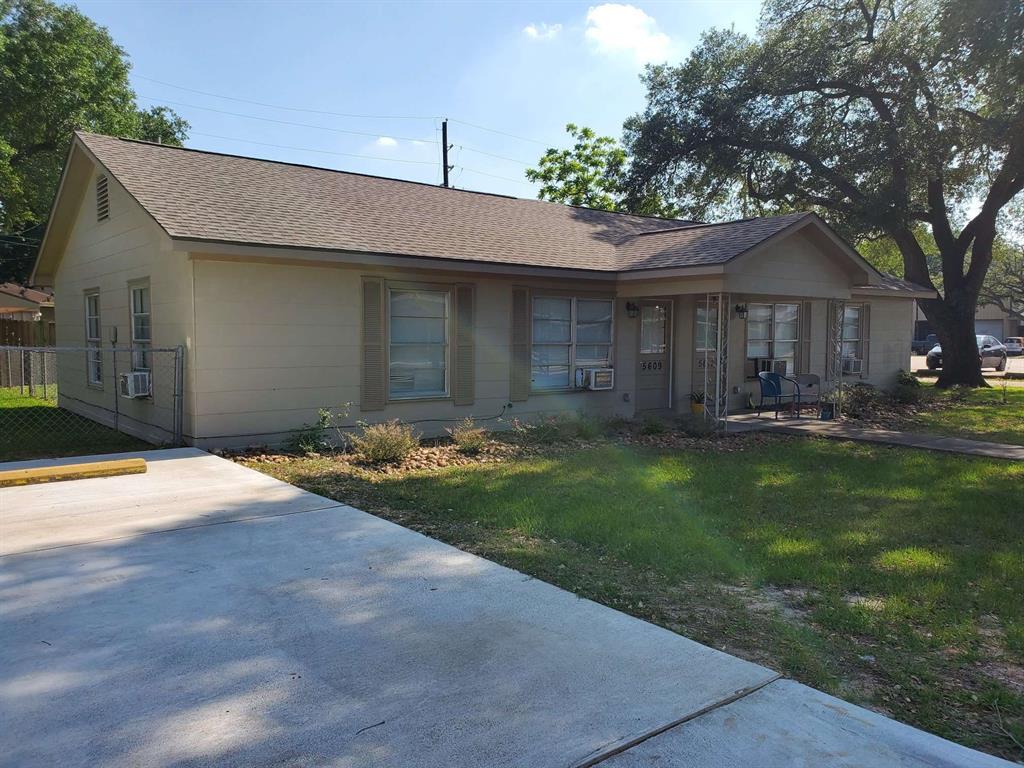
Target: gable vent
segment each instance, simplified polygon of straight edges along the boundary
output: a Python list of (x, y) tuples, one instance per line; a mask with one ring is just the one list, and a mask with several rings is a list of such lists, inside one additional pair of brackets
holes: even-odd
[(97, 220), (102, 221), (109, 218), (109, 202), (108, 181), (106, 175), (102, 175), (97, 178), (96, 185), (96, 206)]

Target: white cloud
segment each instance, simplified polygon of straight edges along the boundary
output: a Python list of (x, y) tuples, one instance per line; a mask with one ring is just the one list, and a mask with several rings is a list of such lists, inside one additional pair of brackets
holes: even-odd
[(386, 136), (381, 136), (374, 142), (377, 147), (392, 147), (397, 146), (398, 142), (394, 139), (390, 137)]
[(669, 36), (659, 30), (656, 20), (639, 8), (632, 5), (616, 3), (607, 3), (591, 7), (587, 11), (585, 35), (599, 53), (613, 55), (629, 53), (637, 64), (663, 61), (670, 57), (672, 42)]
[(523, 33), (529, 38), (535, 40), (550, 40), (555, 38), (560, 32), (562, 28), (561, 24), (555, 24), (549, 25), (544, 22), (539, 24), (529, 24), (523, 29)]

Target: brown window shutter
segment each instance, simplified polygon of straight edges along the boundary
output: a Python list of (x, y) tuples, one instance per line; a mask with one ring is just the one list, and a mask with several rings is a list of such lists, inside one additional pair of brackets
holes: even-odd
[(384, 281), (378, 278), (363, 278), (362, 287), (363, 298), (362, 317), (362, 359), (360, 405), (360, 411), (382, 410), (385, 406), (387, 394), (387, 377), (385, 348), (384, 303)]
[(455, 303), (455, 339), (452, 387), (453, 402), (457, 405), (473, 405), (475, 394), (475, 294), (473, 285), (459, 284), (454, 289)]
[(811, 373), (812, 312), (812, 302), (803, 302), (800, 311), (800, 349), (799, 372), (804, 373)]
[(833, 377), (833, 369), (836, 351), (833, 346), (834, 336), (836, 332), (835, 326), (836, 304), (833, 300), (828, 300), (826, 307), (827, 318), (826, 319), (826, 358), (825, 379), (830, 381)]
[(870, 375), (869, 365), (870, 355), (870, 311), (871, 307), (869, 303), (865, 302), (862, 306), (861, 313), (862, 361), (862, 377), (866, 377)]
[(530, 292), (528, 288), (516, 287), (512, 290), (510, 384), (510, 402), (526, 401), (529, 397), (531, 382), (531, 351), (530, 347), (531, 327)]

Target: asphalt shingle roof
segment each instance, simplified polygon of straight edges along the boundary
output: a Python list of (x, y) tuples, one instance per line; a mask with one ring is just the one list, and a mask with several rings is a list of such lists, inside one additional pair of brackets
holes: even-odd
[(172, 237), (205, 241), (429, 257), (454, 260), (612, 272), (721, 264), (812, 214), (802, 213), (710, 224), (644, 217), (462, 190), (299, 165), (187, 149), (79, 132), (83, 144)]

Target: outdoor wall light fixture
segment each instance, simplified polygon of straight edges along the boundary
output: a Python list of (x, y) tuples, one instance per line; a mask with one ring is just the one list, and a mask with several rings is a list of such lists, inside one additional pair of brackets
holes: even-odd
[(640, 309), (639, 305), (633, 302), (626, 302), (626, 313), (629, 318), (634, 319), (639, 316)]
[(737, 304), (735, 307), (735, 313), (738, 318), (745, 320), (748, 314), (748, 308), (746, 304)]

